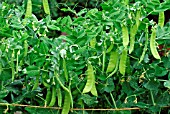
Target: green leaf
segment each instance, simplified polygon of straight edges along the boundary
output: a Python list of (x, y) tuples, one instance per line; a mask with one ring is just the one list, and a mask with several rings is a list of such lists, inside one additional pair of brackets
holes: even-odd
[(83, 94), (81, 97), (81, 98), (84, 102), (86, 104), (90, 106), (94, 105), (95, 104), (99, 102), (97, 100), (96, 97), (91, 97), (91, 96), (87, 94)]
[(112, 92), (115, 88), (115, 86), (113, 82), (113, 79), (111, 78), (109, 78), (106, 83), (104, 88), (104, 92), (105, 91), (109, 93)]
[(162, 67), (156, 66), (155, 69), (155, 76), (160, 76), (158, 77), (166, 76), (167, 72), (168, 73), (167, 69)]
[(150, 80), (145, 84), (144, 85), (145, 88), (151, 90), (158, 90), (158, 88), (160, 84), (161, 83), (157, 80), (152, 80), (154, 79)]
[(6, 97), (8, 94), (9, 92), (6, 88), (5, 90), (1, 90), (0, 93), (0, 99), (2, 99)]
[(166, 80), (168, 81), (164, 82), (164, 86), (170, 89), (170, 80)]

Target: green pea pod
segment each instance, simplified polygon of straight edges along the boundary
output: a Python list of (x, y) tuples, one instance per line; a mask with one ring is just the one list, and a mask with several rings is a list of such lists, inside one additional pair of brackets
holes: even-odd
[(56, 89), (54, 85), (52, 88), (52, 95), (51, 100), (49, 106), (54, 106), (56, 101)]
[(113, 42), (111, 42), (111, 44), (107, 50), (106, 49), (106, 53), (110, 53), (112, 50), (114, 46)]
[(126, 47), (127, 47), (129, 43), (129, 38), (128, 29), (123, 23), (122, 28), (122, 32), (123, 42), (123, 46)]
[(28, 44), (26, 39), (24, 42), (24, 57), (26, 57), (28, 52)]
[(83, 93), (87, 93), (90, 92), (93, 86), (93, 85), (95, 78), (93, 68), (93, 67), (89, 62), (87, 70), (87, 81), (85, 86), (83, 90)]
[(107, 80), (109, 78), (116, 73), (119, 67), (118, 68), (119, 64), (119, 57), (116, 64), (116, 66), (113, 72), (108, 75), (110, 76), (107, 76)]
[(14, 81), (15, 75), (15, 70), (14, 66), (15, 68), (14, 63), (14, 58), (15, 52), (14, 49), (12, 55), (11, 59), (11, 63), (10, 64), (12, 72), (12, 83)]
[(91, 90), (92, 95), (97, 96), (98, 96), (98, 95), (95, 84), (95, 80), (94, 80)]
[(93, 38), (92, 40), (91, 38), (90, 45), (93, 49), (94, 47), (95, 49), (96, 42), (96, 38)]
[(18, 56), (20, 55), (20, 50), (19, 49), (17, 53), (17, 57), (16, 61), (17, 59), (16, 66), (16, 73), (18, 76), (18, 69), (19, 64), (18, 60), (19, 62), (18, 58), (19, 60)]
[(136, 21), (137, 29), (139, 27), (140, 23), (141, 14), (141, 10), (137, 10), (136, 15)]
[(150, 40), (150, 46), (151, 52), (154, 57), (154, 58), (159, 59), (161, 59), (159, 54), (156, 48), (156, 44), (155, 46), (156, 42), (155, 40), (156, 36), (156, 30), (153, 26), (152, 31), (152, 32)]
[(50, 15), (50, 11), (49, 7), (48, 0), (43, 0), (43, 7), (46, 14)]
[(160, 12), (159, 15), (158, 21), (158, 25), (162, 28), (164, 25), (165, 17), (164, 12)]
[(68, 114), (70, 109), (71, 100), (68, 92), (66, 90), (65, 92), (64, 105), (63, 106), (62, 113), (60, 114)]
[(120, 58), (119, 69), (120, 73), (123, 75), (125, 75), (126, 67), (127, 53), (127, 49), (125, 48), (122, 53)]
[(32, 1), (31, 0), (27, 0), (27, 5), (25, 17), (27, 18), (32, 16)]
[(45, 102), (46, 100), (47, 106), (50, 102), (51, 100), (52, 95), (51, 97), (52, 94), (50, 88), (47, 88), (47, 92)]
[(145, 55), (145, 54), (147, 50), (148, 42), (148, 25), (146, 25), (145, 34), (145, 43), (143, 51), (139, 61), (140, 64), (143, 60)]
[(129, 54), (131, 54), (134, 49), (135, 40), (135, 36), (137, 32), (138, 26), (137, 28), (137, 24), (133, 25), (130, 29), (130, 41)]
[(73, 101), (71, 91), (63, 85), (59, 78), (59, 76), (55, 71), (55, 76), (60, 85), (65, 91), (69, 93), (69, 96), (71, 100), (71, 106), (73, 109)]
[(59, 87), (57, 90), (57, 93), (58, 105), (60, 108), (62, 105), (62, 96), (61, 89)]
[(118, 52), (116, 51), (112, 51), (110, 54), (110, 58), (109, 63), (107, 68), (106, 73), (111, 72), (113, 71), (116, 66), (116, 65), (118, 58)]
[(3, 71), (2, 67), (2, 63), (0, 63), (0, 76), (2, 72)]
[(66, 63), (65, 59), (63, 57), (63, 67), (66, 80), (67, 82), (68, 80), (68, 75)]
[(36, 79), (34, 85), (32, 89), (33, 90), (37, 89), (38, 85), (39, 87), (39, 81), (40, 75), (39, 73), (36, 77)]

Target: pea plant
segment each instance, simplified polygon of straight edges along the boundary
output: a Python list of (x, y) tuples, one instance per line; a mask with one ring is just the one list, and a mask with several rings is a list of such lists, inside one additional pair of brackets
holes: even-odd
[[(170, 38), (170, 22), (165, 22), (165, 11), (170, 10), (169, 6), (170, 2), (166, 0), (163, 3), (158, 0), (138, 0), (134, 1), (122, 0), (109, 0), (100, 4), (101, 8), (83, 9), (79, 11), (69, 8), (63, 8), (62, 11), (74, 13), (74, 17), (70, 16), (60, 17), (54, 20), (51, 16), (48, 0), (42, 0), (45, 17), (39, 20), (32, 12), (34, 5), (32, 5), (32, 0), (27, 0), (27, 5), (18, 6), (8, 4), (4, 2), (0, 3), (0, 54), (0, 103), (4, 105), (0, 108), (1, 113), (7, 113), (11, 114), (20, 111), (30, 114), (48, 113), (71, 114), (112, 113), (131, 114), (139, 112), (138, 110), (106, 111), (89, 111), (84, 109), (113, 109), (139, 107), (141, 113), (169, 113), (166, 107), (170, 105), (170, 56), (169, 52)], [(15, 107), (9, 104), (26, 104), (30, 106), (35, 105), (43, 108), (19, 107)], [(149, 18), (149, 16), (158, 16), (158, 21)], [(48, 107), (60, 107), (57, 111)], [(64, 32), (66, 35), (59, 34)], [(74, 110), (78, 108), (79, 110)]]

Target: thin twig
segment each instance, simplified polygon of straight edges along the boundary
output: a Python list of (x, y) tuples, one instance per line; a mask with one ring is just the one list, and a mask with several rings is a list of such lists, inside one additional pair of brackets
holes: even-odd
[[(134, 107), (132, 108), (116, 108), (118, 109), (112, 108), (105, 109), (101, 108), (95, 109), (91, 108), (87, 109), (79, 108), (72, 108), (69, 110), (82, 110), (91, 111), (89, 110), (94, 111), (116, 111), (120, 110), (118, 111), (123, 110), (138, 110), (143, 109), (138, 107)], [(20, 104), (14, 104), (4, 103), (0, 103), (1, 106), (8, 106), (23, 107), (38, 108), (49, 109), (53, 109), (60, 110), (63, 108), (59, 107), (51, 107), (37, 106), (28, 105)], [(170, 106), (163, 106), (165, 107), (160, 107), (163, 108), (170, 108)]]

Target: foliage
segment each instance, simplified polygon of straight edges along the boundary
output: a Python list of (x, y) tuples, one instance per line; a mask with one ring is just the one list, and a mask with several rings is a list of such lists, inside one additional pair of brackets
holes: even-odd
[[(31, 17), (24, 17), (26, 9), (25, 5), (21, 6), (10, 5), (4, 2), (0, 6), (0, 55), (0, 102), (5, 103), (10, 103), (25, 104), (43, 106), (50, 106), (63, 107), (63, 110), (58, 112), (64, 114), (68, 113), (69, 109), (74, 107), (79, 108), (112, 108), (141, 107), (143, 112), (154, 113), (161, 112), (161, 107), (170, 105), (170, 97), (169, 93), (170, 87), (170, 56), (169, 52), (170, 38), (170, 23), (167, 23), (163, 26), (158, 25), (158, 23), (148, 19), (149, 14), (156, 15), (169, 9), (170, 2), (168, 0), (161, 3), (157, 0), (149, 1), (144, 0), (128, 3), (122, 0), (114, 0), (101, 3), (101, 10), (96, 8), (90, 9), (83, 9), (78, 12), (69, 8), (62, 8), (63, 11), (73, 13), (76, 17), (65, 16), (54, 19), (48, 14), (45, 18), (39, 19), (33, 13)], [(31, 114), (44, 112), (47, 109), (41, 110), (38, 109), (32, 110), (28, 108), (23, 109), (11, 106), (8, 111), (10, 113), (20, 110), (24, 110)], [(160, 58), (154, 58), (154, 54), (152, 50), (159, 53)], [(73, 111), (69, 113), (91, 113), (87, 111)], [(55, 32), (63, 32), (68, 35), (60, 35), (58, 34), (50, 35)], [(134, 113), (131, 111), (117, 111), (116, 113)], [(153, 38), (153, 28), (156, 32), (156, 37)], [(47, 114), (52, 112), (57, 113), (58, 111), (48, 110)], [(149, 42), (154, 40), (154, 45)], [(162, 48), (157, 48), (157, 45), (162, 46)], [(1, 111), (6, 110), (3, 106)]]

